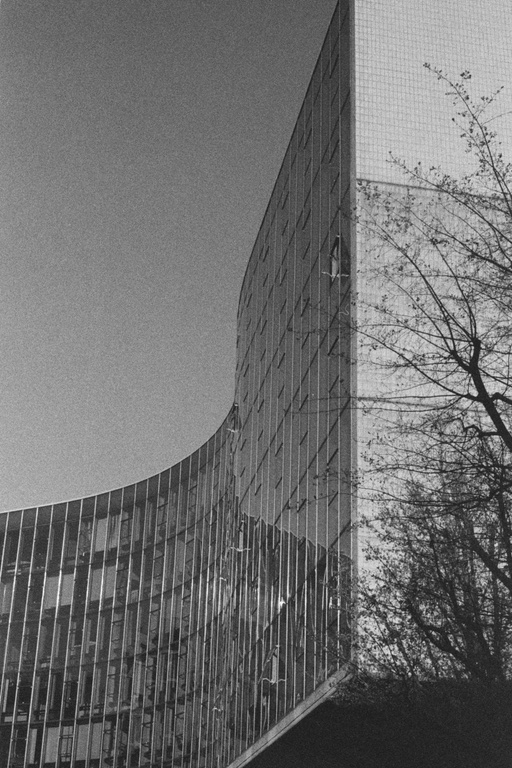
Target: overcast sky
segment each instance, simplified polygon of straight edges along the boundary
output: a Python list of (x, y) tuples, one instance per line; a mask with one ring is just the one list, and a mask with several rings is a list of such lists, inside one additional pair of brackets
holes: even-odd
[(220, 425), (233, 400), (236, 309), (245, 266), (335, 4), (335, 0), (37, 0), (2, 0), (0, 7), (0, 385), (2, 414), (0, 437), (0, 510), (33, 505), (94, 493), (139, 480), (180, 460), (202, 444)]

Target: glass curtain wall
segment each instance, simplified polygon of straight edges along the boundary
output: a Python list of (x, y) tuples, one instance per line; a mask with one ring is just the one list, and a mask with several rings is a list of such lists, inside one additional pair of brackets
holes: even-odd
[(143, 482), (91, 498), (1, 515), (0, 635), (3, 676), (0, 694), (0, 766), (78, 767), (206, 764), (206, 745), (211, 743), (217, 725), (208, 705), (214, 671), (223, 661), (221, 621), (226, 591), (220, 578), (227, 544), (231, 540), (234, 510), (230, 417), (206, 446), (178, 465)]
[[(232, 666), (237, 670), (232, 702), (237, 712), (237, 734), (247, 746), (299, 705), (350, 658), (350, 637), (347, 602), (349, 597), (352, 554), (352, 379), (350, 317), (352, 306), (350, 290), (351, 256), (351, 114), (350, 63), (351, 51), (349, 2), (342, 2), (337, 8), (321, 52), (248, 265), (241, 292), (238, 319), (237, 403), (240, 427), (237, 445), (237, 495), (244, 535), (236, 554), (241, 560), (239, 637), (245, 637), (246, 647), (234, 645)], [(253, 547), (259, 555), (251, 559)]]
[(220, 429), (201, 449), (171, 469), (142, 482), (93, 497), (0, 515), (0, 768), (170, 768), (176, 766), (223, 768), (234, 761), (343, 666), (351, 655), (348, 610), (351, 555), (351, 382), (349, 318), (350, 308), (350, 54), (348, 2), (343, 2), (334, 16), (247, 268), (240, 300), (235, 405)]

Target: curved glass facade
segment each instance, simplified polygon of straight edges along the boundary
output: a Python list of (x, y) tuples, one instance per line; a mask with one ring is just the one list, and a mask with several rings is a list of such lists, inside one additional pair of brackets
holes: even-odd
[(95, 497), (1, 516), (3, 553), (1, 573), (0, 636), (5, 657), (1, 704), (0, 765), (91, 766), (206, 763), (209, 750), (218, 750), (219, 735), (216, 720), (204, 705), (223, 676), (223, 624), (227, 585), (222, 577), (232, 532), (234, 508), (229, 426), (232, 415), (213, 438), (189, 458), (167, 471), (142, 482)]
[[(354, 371), (351, 363), (350, 296), (351, 186), (351, 156), (350, 19), (348, 3), (341, 3), (334, 15), (254, 247), (242, 287), (238, 317), (237, 396), (239, 431), (236, 454), (236, 495), (242, 517), (268, 536), (270, 543), (257, 545), (261, 552), (258, 577), (264, 586), (266, 604), (260, 596), (259, 634), (265, 626), (260, 674), (269, 681), (256, 690), (268, 729), (312, 694), (350, 658), (350, 635), (347, 617), (353, 542), (352, 450), (354, 413), (350, 407)], [(243, 681), (248, 660), (239, 672)], [(265, 563), (266, 552), (271, 554), (271, 563)]]
[(350, 181), (351, 93), (348, 1), (334, 16), (247, 268), (240, 299), (235, 405), (218, 432), (196, 452), (173, 468), (142, 482), (93, 497), (0, 515), (0, 767), (59, 768), (169, 768), (173, 766), (220, 767), (244, 763), (254, 745), (307, 703), (349, 659), (351, 646), (347, 604), (350, 594), (352, 417), (349, 402), (353, 385), (348, 326), (351, 186)]

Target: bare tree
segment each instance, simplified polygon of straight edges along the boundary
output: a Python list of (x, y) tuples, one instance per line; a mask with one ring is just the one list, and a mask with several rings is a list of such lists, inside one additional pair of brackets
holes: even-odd
[(367, 270), (361, 277), (357, 329), (365, 372), (373, 371), (372, 388), (363, 393), (359, 405), (366, 418), (368, 451), (360, 492), (372, 497), (369, 525), (373, 538), (368, 550), (374, 566), (361, 591), (362, 640), (367, 660), (414, 679), (465, 678), (490, 681), (506, 680), (512, 673), (512, 165), (504, 157), (492, 120), (497, 94), (474, 101), (469, 94), (469, 72), (454, 83), (442, 72), (428, 67), (446, 87), (456, 107), (455, 120), (468, 153), (468, 172), (460, 178), (420, 165), (410, 169), (395, 159), (408, 177), (404, 189), (361, 183), (362, 213), (358, 219), (368, 245)]

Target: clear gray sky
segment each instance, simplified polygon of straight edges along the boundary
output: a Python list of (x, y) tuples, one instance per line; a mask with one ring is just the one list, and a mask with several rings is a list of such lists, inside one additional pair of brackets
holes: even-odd
[(335, 0), (2, 0), (0, 7), (0, 510), (68, 499), (130, 483), (167, 468), (201, 445), (219, 426), (233, 399), (236, 308), (245, 266), (335, 4)]

